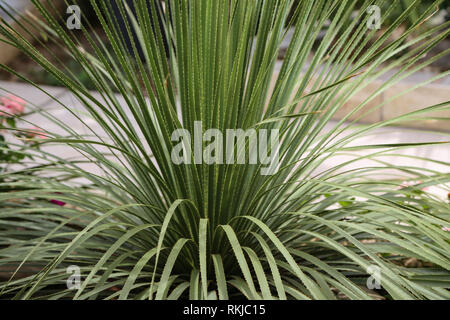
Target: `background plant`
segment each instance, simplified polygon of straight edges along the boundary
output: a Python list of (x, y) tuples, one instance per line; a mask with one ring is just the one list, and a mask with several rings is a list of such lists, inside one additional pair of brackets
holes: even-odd
[[(30, 129), (22, 128), (18, 124), (18, 120), (25, 112), (26, 102), (20, 98), (10, 94), (6, 95), (0, 97), (0, 174), (7, 169), (8, 165), (18, 164), (27, 157), (27, 153), (21, 153), (31, 145), (36, 146), (33, 142), (33, 140), (36, 136), (43, 137), (42, 133), (40, 128), (36, 127)], [(31, 154), (28, 158), (32, 159)]]
[[(59, 41), (90, 77), (101, 97), (92, 94), (71, 70), (49, 62), (34, 46), (3, 22), (0, 29), (5, 41), (21, 49), (71, 91), (105, 133), (101, 134), (91, 126), (91, 135), (82, 135), (49, 114), (46, 118), (66, 131), (65, 135), (50, 133), (42, 144), (63, 144), (80, 152), (80, 159), (71, 161), (41, 150), (37, 156), (45, 165), (31, 166), (32, 177), (23, 172), (1, 185), (27, 186), (27, 191), (0, 193), (0, 201), (20, 199), (20, 205), (0, 211), (0, 265), (14, 267), (17, 273), (0, 285), (0, 295), (5, 298), (142, 299), (274, 299), (371, 299), (375, 296), (393, 299), (449, 299), (449, 233), (442, 228), (449, 227), (450, 205), (421, 189), (430, 185), (448, 189), (449, 173), (385, 162), (382, 158), (403, 148), (418, 147), (423, 143), (347, 146), (351, 142), (375, 128), (432, 118), (431, 111), (448, 110), (448, 102), (365, 127), (345, 120), (398, 81), (448, 54), (448, 50), (422, 61), (422, 56), (449, 34), (448, 23), (424, 31), (411, 40), (408, 36), (418, 29), (442, 1), (434, 1), (399, 38), (389, 43), (389, 37), (421, 2), (415, 0), (387, 27), (384, 34), (367, 47), (376, 30), (367, 30), (365, 9), (370, 5), (386, 5), (385, 18), (397, 8), (397, 1), (301, 1), (294, 11), (294, 19), (288, 19), (294, 0), (266, 1), (223, 0), (165, 1), (164, 28), (152, 23), (156, 18), (154, 1), (134, 0), (138, 15), (131, 17), (129, 7), (117, 0), (129, 34), (134, 30), (144, 56), (138, 55), (138, 43), (132, 41), (132, 53), (128, 48), (107, 0), (90, 1), (110, 43), (96, 42), (85, 29), (81, 31), (95, 52), (91, 55), (51, 12), (51, 2), (31, 0), (45, 19), (38, 23), (29, 16), (25, 31), (35, 28), (47, 33), (49, 41)], [(181, 127), (193, 132), (194, 121), (202, 121), (205, 128), (229, 129), (250, 128), (281, 129), (281, 168), (274, 176), (261, 176), (258, 165), (175, 165), (170, 161), (171, 133)], [(323, 130), (335, 112), (371, 81), (393, 69), (395, 74), (330, 130)], [(296, 29), (275, 82), (271, 86), (280, 45), (290, 25)], [(366, 290), (367, 268), (374, 265), (381, 269), (383, 289), (376, 294)], [(79, 291), (66, 289), (67, 267), (75, 264), (80, 266), (84, 278)], [(322, 162), (350, 153), (353, 159), (326, 170), (319, 169)], [(408, 257), (424, 261), (423, 268), (406, 268), (401, 262)], [(327, 30), (311, 61), (307, 59), (321, 30)], [(94, 174), (79, 167), (85, 162), (96, 163), (102, 174)], [(48, 202), (56, 195), (69, 205), (60, 208)], [(377, 166), (357, 168), (357, 162), (371, 158)], [(15, 275), (33, 265), (32, 274), (21, 279)], [(398, 187), (406, 179), (422, 182), (403, 188)], [(448, 167), (449, 162), (421, 159)], [(350, 18), (357, 5), (360, 9), (358, 18)], [(423, 83), (449, 75), (447, 71)], [(169, 42), (169, 59), (162, 39)], [(89, 28), (89, 21), (83, 21), (83, 28)], [(388, 169), (390, 179), (382, 178)], [(64, 108), (70, 108), (53, 97)]]

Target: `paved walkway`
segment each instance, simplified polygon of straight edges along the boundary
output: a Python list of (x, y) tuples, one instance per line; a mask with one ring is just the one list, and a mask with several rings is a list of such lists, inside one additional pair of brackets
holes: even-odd
[[(29, 7), (31, 3), (30, 2), (29, 0), (2, 0), (1, 4), (12, 9), (17, 12), (23, 12), (25, 8)], [(6, 22), (10, 23), (13, 19), (10, 17), (0, 8), (0, 17), (6, 21)]]
[[(47, 91), (73, 110), (73, 112), (79, 115), (79, 119), (68, 111), (60, 106), (48, 96), (37, 89), (25, 84), (0, 81), (0, 96), (9, 91), (40, 107), (44, 110), (70, 126), (74, 130), (81, 134), (89, 134), (88, 125), (101, 135), (102, 130), (96, 124), (87, 114), (83, 113), (83, 108), (73, 95), (62, 88), (52, 87), (42, 87)], [(353, 141), (350, 145), (361, 145), (395, 143), (438, 141), (450, 141), (450, 133), (429, 132), (395, 127), (375, 129), (371, 134)], [(450, 163), (450, 145), (439, 145), (406, 149), (395, 151), (398, 155), (406, 155), (430, 158)], [(388, 157), (379, 158), (389, 163), (396, 165), (410, 165), (442, 172), (448, 172), (448, 167), (434, 164), (421, 160), (392, 155)], [(40, 114), (32, 114), (25, 119), (51, 132), (64, 134), (64, 130), (52, 123)], [(65, 146), (47, 147), (48, 151), (55, 152), (59, 155), (68, 158), (79, 156), (75, 151)], [(339, 156), (327, 161), (320, 167), (319, 171), (333, 167), (342, 162), (351, 159), (351, 156)], [(375, 162), (368, 160), (358, 162), (357, 167), (373, 166)], [(91, 171), (97, 171), (95, 165), (86, 165), (82, 168)], [(337, 122), (332, 121), (327, 125), (326, 130), (335, 126)]]

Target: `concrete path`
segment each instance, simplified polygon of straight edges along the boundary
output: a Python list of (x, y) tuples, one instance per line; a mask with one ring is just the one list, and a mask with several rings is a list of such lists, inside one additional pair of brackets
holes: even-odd
[[(74, 96), (63, 88), (51, 87), (42, 87), (71, 109), (79, 118), (69, 112), (44, 93), (28, 85), (18, 83), (0, 82), (0, 95), (4, 95), (8, 91), (21, 97), (52, 115), (67, 124), (79, 134), (90, 134), (88, 126), (101, 135), (103, 131), (88, 114), (83, 113), (83, 108)], [(387, 144), (411, 142), (444, 141), (450, 141), (450, 133), (429, 132), (395, 127), (375, 129), (371, 134), (354, 140), (351, 144), (352, 146), (361, 145)], [(439, 145), (398, 150), (392, 153), (399, 154), (378, 158), (392, 165), (409, 165), (441, 172), (448, 172), (448, 166), (436, 165), (426, 161), (402, 157), (401, 155), (424, 157), (438, 160), (450, 163), (450, 145)], [(42, 114), (32, 114), (25, 119), (49, 131), (64, 134), (63, 130), (57, 125), (50, 122)], [(48, 151), (53, 152), (65, 158), (79, 157), (78, 153), (66, 146), (47, 147)], [(320, 167), (318, 171), (326, 170), (352, 158), (348, 155), (336, 157), (327, 161)], [(368, 159), (352, 165), (353, 167), (381, 166)], [(86, 165), (82, 167), (88, 171), (99, 172), (95, 165)], [(324, 132), (335, 126), (337, 122), (332, 120), (326, 127)], [(441, 191), (442, 196), (446, 196), (445, 192)], [(31, 127), (31, 124), (26, 124), (25, 127)]]
[[(13, 11), (18, 12), (24, 12), (24, 8), (25, 9), (30, 6), (30, 1), (28, 0), (2, 0), (1, 4), (8, 8), (8, 7), (12, 9)], [(0, 17), (6, 21), (6, 22), (10, 23), (13, 19), (7, 15), (5, 11), (3, 11), (0, 7)]]

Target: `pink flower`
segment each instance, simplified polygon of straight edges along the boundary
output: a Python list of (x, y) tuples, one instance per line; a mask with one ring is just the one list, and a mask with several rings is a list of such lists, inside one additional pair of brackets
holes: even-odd
[[(9, 109), (2, 105), (0, 105), (0, 117), (9, 117), (11, 112)], [(1, 123), (3, 119), (0, 119), (0, 121)]]
[[(416, 181), (403, 181), (399, 187), (396, 189), (401, 189), (411, 187), (413, 187), (417, 185), (422, 183), (422, 181), (418, 180)], [(421, 190), (426, 192), (430, 190), (430, 187), (426, 186), (428, 187), (425, 187), (421, 188)]]
[[(51, 202), (51, 203), (56, 205), (61, 206), (61, 207), (66, 205), (66, 203), (62, 201), (53, 199), (49, 201)], [(56, 194), (61, 194), (60, 192), (56, 192)]]
[(24, 113), (26, 102), (22, 99), (16, 96), (12, 95), (6, 95), (8, 96), (0, 97), (0, 116), (20, 115), (20, 114)]
[(56, 205), (61, 206), (65, 206), (66, 204), (65, 202), (57, 200), (51, 200), (50, 202)]
[(448, 227), (442, 227), (442, 230), (445, 231), (449, 232), (450, 230), (450, 228)]
[(47, 137), (44, 133), (44, 131), (40, 128), (35, 126), (31, 129), (29, 129), (26, 135), (28, 136), (26, 137), (33, 139), (31, 138), (47, 139)]

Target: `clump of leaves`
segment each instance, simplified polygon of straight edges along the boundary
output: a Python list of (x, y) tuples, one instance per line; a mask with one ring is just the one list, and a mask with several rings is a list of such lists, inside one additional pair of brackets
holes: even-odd
[[(422, 32), (414, 39), (409, 38), (435, 10), (442, 1), (434, 1), (402, 35), (389, 43), (390, 36), (420, 3), (414, 0), (386, 29), (385, 34), (367, 47), (377, 31), (367, 29), (367, 7), (386, 4), (386, 17), (399, 6), (396, 1), (354, 1), (302, 0), (290, 16), (294, 0), (226, 0), (166, 1), (164, 10), (151, 1), (135, 0), (136, 16), (124, 1), (116, 1), (132, 43), (131, 53), (107, 0), (90, 1), (109, 40), (108, 46), (91, 39), (86, 20), (81, 31), (69, 31), (52, 16), (42, 1), (31, 0), (45, 20), (40, 23), (30, 19), (30, 26), (49, 33), (49, 40), (62, 41), (74, 60), (86, 71), (99, 93), (91, 93), (75, 74), (51, 64), (31, 44), (4, 23), (0, 27), (4, 40), (31, 56), (78, 98), (95, 122), (83, 122), (91, 135), (81, 135), (72, 125), (48, 115), (48, 119), (66, 131), (67, 135), (55, 134), (45, 144), (63, 144), (81, 153), (80, 161), (69, 161), (59, 154), (40, 152), (45, 167), (31, 169), (38, 174), (15, 183), (30, 186), (26, 192), (0, 193), (0, 200), (22, 199), (23, 205), (0, 212), (0, 265), (15, 265), (17, 273), (0, 284), (0, 296), (13, 298), (132, 299), (336, 299), (373, 299), (366, 287), (369, 268), (377, 267), (382, 277), (382, 294), (389, 299), (449, 299), (449, 234), (446, 230), (450, 220), (449, 203), (426, 192), (412, 192), (427, 186), (445, 187), (449, 180), (449, 173), (385, 162), (382, 157), (403, 148), (420, 147), (421, 143), (347, 146), (357, 138), (383, 126), (432, 118), (429, 112), (450, 110), (447, 102), (366, 127), (345, 121), (392, 85), (449, 53), (449, 49), (420, 61), (421, 57), (450, 33), (447, 23)], [(221, 130), (258, 128), (280, 130), (280, 168), (273, 176), (261, 176), (258, 164), (175, 164), (171, 161), (172, 133), (181, 127), (193, 132), (195, 121), (202, 121), (204, 130), (215, 128)], [(340, 122), (329, 122), (333, 115), (371, 81), (392, 70), (392, 76)], [(65, 287), (67, 266), (78, 265), (83, 279), (78, 290)], [(283, 40), (289, 27), (296, 29), (279, 70), (276, 60)], [(405, 257), (427, 262), (421, 268), (407, 268), (397, 262)], [(80, 48), (72, 32), (82, 32), (94, 51)], [(352, 159), (325, 169), (322, 164), (351, 153)], [(56, 207), (47, 202), (56, 192), (68, 206)], [(405, 179), (422, 181), (420, 187), (398, 188)], [(309, 60), (317, 34), (326, 30), (321, 42)], [(378, 165), (360, 168), (356, 164), (363, 159), (371, 159)], [(97, 165), (101, 175), (82, 168), (86, 162)], [(30, 265), (34, 266), (27, 278), (15, 277)], [(422, 159), (448, 168), (448, 162)], [(153, 23), (161, 9), (162, 24)], [(56, 97), (62, 108), (71, 109)], [(391, 179), (382, 178), (388, 169)], [(359, 16), (351, 18), (357, 7)], [(367, 112), (376, 112), (380, 104)], [(449, 74), (445, 72), (430, 81)]]

